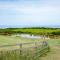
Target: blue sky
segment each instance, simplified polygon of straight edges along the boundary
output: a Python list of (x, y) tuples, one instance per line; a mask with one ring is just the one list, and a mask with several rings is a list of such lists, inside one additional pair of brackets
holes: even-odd
[(22, 27), (35, 26), (55, 26), (53, 25), (58, 26), (60, 26), (60, 0), (0, 0), (0, 25), (2, 25), (9, 26), (7, 25), (13, 26), (17, 26), (15, 25), (19, 26), (18, 25)]

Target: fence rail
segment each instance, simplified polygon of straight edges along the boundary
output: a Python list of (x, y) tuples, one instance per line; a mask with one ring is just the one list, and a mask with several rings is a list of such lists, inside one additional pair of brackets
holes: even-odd
[(32, 42), (30, 43), (24, 43), (17, 44), (5, 45), (0, 45), (0, 47), (4, 47), (15, 46), (20, 46), (22, 44), (22, 45), (31, 44), (38, 44), (36, 43), (41, 44), (43, 42)]
[[(3, 50), (3, 51), (0, 51), (0, 60), (39, 60), (40, 57), (42, 54), (44, 54), (49, 51), (49, 46), (48, 46), (48, 43), (46, 41), (43, 41), (43, 42), (35, 42), (35, 43), (21, 43), (21, 44), (3, 45), (3, 46), (0, 46), (1, 49), (2, 47), (4, 48), (4, 47), (7, 47), (8, 48), (8, 47), (12, 47), (12, 46), (19, 46), (19, 48), (18, 49), (10, 49), (5, 51)], [(26, 44), (28, 47), (25, 47)], [(32, 44), (32, 45), (31, 44)], [(31, 45), (31, 46), (30, 45)], [(23, 47), (24, 46), (24, 47)]]

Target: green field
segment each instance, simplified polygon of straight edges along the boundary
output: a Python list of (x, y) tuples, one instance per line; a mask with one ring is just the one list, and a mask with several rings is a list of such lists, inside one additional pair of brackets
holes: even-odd
[(19, 37), (17, 36), (18, 37), (14, 36), (10, 36), (0, 35), (0, 45), (6, 45), (13, 44), (26, 43), (35, 42), (39, 42), (43, 40), (40, 39), (32, 39)]
[(11, 34), (24, 33), (28, 34), (41, 35), (50, 35), (48, 36), (53, 35), (60, 35), (60, 28), (8, 28), (4, 29), (0, 29), (0, 34), (6, 34), (4, 35)]
[[(13, 36), (10, 36), (0, 35), (0, 46), (5, 45), (12, 45), (24, 43), (31, 43), (40, 42), (44, 40), (39, 39), (35, 39), (25, 38), (17, 36), (11, 35)], [(8, 47), (9, 48), (5, 47), (3, 50), (7, 48), (7, 49), (13, 49), (11, 48), (16, 49), (17, 48), (18, 50), (19, 46), (12, 46)], [(23, 45), (23, 47), (27, 47), (35, 45), (33, 44), (29, 44), (27, 45)], [(0, 49), (1, 51), (2, 46)]]
[[(27, 38), (22, 38), (22, 37), (15, 37), (15, 36), (4, 36), (4, 35), (0, 35), (0, 45), (11, 45), (11, 44), (18, 44), (19, 43), (41, 42), (41, 41), (45, 41), (40, 39), (27, 39)], [(48, 42), (49, 45), (51, 50), (46, 56), (40, 57), (40, 60), (50, 60), (50, 57), (51, 57), (51, 60), (53, 60), (53, 57), (54, 59), (56, 58), (56, 59), (60, 57), (58, 55), (60, 54), (60, 49), (59, 46), (60, 46), (60, 38), (57, 39), (48, 39), (48, 40), (44, 40)], [(17, 47), (9, 47), (4, 49), (11, 49), (12, 48), (14, 49), (14, 48), (17, 48)], [(26, 48), (27, 46), (25, 46)], [(56, 54), (58, 54), (56, 55)], [(29, 46), (29, 45), (28, 45)], [(1, 49), (1, 48), (0, 48)], [(56, 57), (55, 57), (56, 56)], [(58, 60), (59, 60), (59, 59)]]
[(14, 36), (10, 36), (0, 35), (0, 45), (9, 45), (14, 44), (27, 43), (36, 42), (47, 41), (50, 46), (57, 45), (55, 44), (60, 44), (60, 38), (56, 39), (38, 39), (26, 38), (21, 37), (17, 36), (12, 35)]
[[(47, 55), (40, 57), (40, 60), (60, 60), (60, 56), (59, 58), (60, 54), (60, 29), (54, 29), (48, 28), (50, 29), (44, 29), (46, 28), (43, 29), (39, 28), (41, 29), (37, 29), (33, 28), (35, 29), (29, 28), (30, 29), (22, 28), (24, 29), (17, 28), (19, 29), (12, 28), (14, 29), (8, 28), (10, 29), (0, 29), (0, 46), (5, 45), (11, 45), (23, 43), (29, 43), (34, 42), (32, 43), (38, 42), (47, 41), (50, 48), (50, 51)], [(14, 34), (22, 34), (20, 33), (24, 34), (23, 33), (29, 34), (40, 35), (44, 35), (48, 36), (48, 34), (50, 38), (50, 36), (54, 36), (57, 35), (58, 36), (57, 40), (56, 38), (44, 39), (39, 39), (25, 38), (17, 36), (14, 36)], [(16, 47), (16, 49), (20, 47), (13, 46), (13, 47), (2, 48), (1, 46), (0, 50), (9, 49), (15, 49)], [(34, 45), (27, 45), (23, 47), (29, 47)], [(11, 35), (10, 36), (10, 34), (11, 34)]]
[(48, 41), (50, 48), (50, 52), (46, 55), (41, 57), (40, 60), (60, 60), (60, 38), (58, 39), (52, 39), (48, 40)]
[[(10, 44), (14, 44), (23, 43), (35, 42), (39, 42), (45, 40), (43, 39), (38, 39), (26, 38), (21, 37), (17, 36), (10, 36), (0, 35), (0, 45)], [(46, 40), (45, 38), (46, 42), (47, 40), (49, 44), (52, 45), (58, 43), (60, 43), (60, 38), (56, 39), (48, 39)]]
[[(20, 50), (15, 51), (15, 49), (21, 49), (20, 46), (21, 45), (17, 46), (10, 46), (6, 47), (8, 46), (2, 47), (0, 47), (0, 59), (3, 60), (14, 60), (12, 59), (17, 60), (15, 59), (20, 60), (29, 60), (27, 59), (33, 60), (33, 58), (30, 58), (34, 55), (35, 55), (34, 58), (35, 59), (39, 59), (39, 55), (43, 53), (41, 52), (45, 52), (46, 51), (47, 53), (48, 49), (48, 45), (46, 46), (44, 46), (40, 45), (39, 41), (40, 42), (44, 41), (40, 39), (32, 39), (19, 37), (11, 36), (7, 36), (3, 35), (5, 36), (1, 35), (0, 36), (0, 46), (5, 45), (9, 45), (20, 44), (23, 43), (21, 44), (26, 43), (34, 43), (32, 44), (27, 44), (23, 46), (22, 44), (22, 54), (24, 55), (20, 56), (21, 54), (20, 55)], [(34, 48), (29, 48), (32, 47)], [(37, 48), (35, 47), (37, 46)], [(36, 44), (37, 42), (37, 45)], [(39, 43), (39, 44), (38, 45), (38, 43)]]

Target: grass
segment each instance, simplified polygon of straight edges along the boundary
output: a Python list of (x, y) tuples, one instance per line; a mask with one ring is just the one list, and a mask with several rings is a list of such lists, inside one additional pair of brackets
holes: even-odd
[[(35, 39), (25, 38), (12, 36), (6, 36), (0, 35), (0, 46), (3, 45), (7, 45), (16, 44), (25, 43), (36, 42), (40, 42), (45, 40), (42, 39)], [(60, 44), (60, 38), (58, 39), (49, 39), (45, 41), (48, 41), (49, 46), (51, 46), (55, 45)], [(26, 45), (23, 47), (27, 47), (27, 45)], [(28, 45), (29, 47), (30, 45), (31, 44)], [(31, 45), (31, 46), (32, 46), (33, 45)], [(12, 46), (12, 48), (13, 48), (13, 47)], [(17, 46), (17, 48), (18, 48), (18, 47)]]
[(42, 41), (43, 40), (37, 39), (32, 39), (19, 37), (11, 36), (6, 36), (0, 35), (0, 45), (5, 45), (14, 44), (23, 43), (36, 42)]
[[(44, 40), (38, 39), (32, 39), (19, 37), (13, 36), (6, 36), (0, 35), (0, 46), (5, 45), (11, 45), (23, 43), (31, 43), (32, 41), (32, 43), (36, 42), (40, 42)], [(17, 49), (21, 47), (17, 46), (12, 46), (10, 47), (1, 47), (0, 50), (11, 49)], [(23, 48), (28, 47), (30, 47), (34, 45), (35, 44), (29, 44), (27, 45), (23, 45)]]
[[(0, 48), (1, 51), (0, 51), (0, 60), (37, 60), (37, 59), (39, 60), (38, 58), (39, 58), (40, 54), (42, 54), (42, 52), (47, 52), (48, 51), (48, 47), (45, 48), (45, 46), (42, 47), (40, 45), (38, 45), (39, 47), (36, 48), (34, 47), (34, 48), (27, 48), (27, 46), (30, 47), (30, 44), (28, 44), (27, 46), (24, 46), (23, 48), (25, 47), (25, 48), (27, 48), (27, 49), (23, 49), (23, 50), (21, 50), (22, 52), (20, 52), (20, 50), (11, 50), (11, 49), (15, 49), (16, 48), (17, 49), (17, 47), (7, 47), (7, 48)], [(9, 44), (17, 44), (17, 43), (30, 43), (30, 42), (41, 42), (43, 40), (37, 39), (35, 40), (35, 39), (27, 39), (28, 38), (14, 37), (14, 36), (2, 36), (2, 35), (0, 35), (0, 42), (1, 44), (0, 45), (5, 45), (5, 44), (8, 44), (9, 45)], [(33, 45), (31, 45), (32, 47)], [(5, 51), (5, 49), (7, 50)], [(9, 49), (8, 51), (7, 49)], [(22, 53), (22, 54), (21, 54)]]
[(52, 39), (48, 40), (48, 41), (50, 48), (50, 52), (45, 56), (40, 57), (40, 60), (60, 60), (60, 38), (58, 39)]
[[(49, 39), (45, 41), (48, 41), (48, 43), (51, 49), (50, 54), (49, 52), (46, 56), (40, 57), (40, 60), (60, 60), (60, 56), (59, 58), (60, 54), (60, 38), (56, 39)], [(29, 39), (18, 37), (10, 36), (6, 36), (0, 35), (0, 45), (7, 45), (12, 44), (23, 43), (36, 42), (40, 42), (44, 40), (38, 39)], [(9, 46), (8, 50), (10, 48), (11, 49)], [(14, 60), (14, 55), (13, 58)], [(12, 48), (14, 48), (13, 46)], [(29, 45), (28, 44), (28, 46), (29, 46)], [(27, 47), (27, 46), (26, 45), (26, 47)], [(16, 47), (15, 46), (15, 48), (16, 48)], [(8, 54), (9, 54), (9, 53), (8, 52)], [(15, 54), (15, 53), (14, 52), (14, 54)], [(1, 58), (1, 60), (2, 60), (2, 59)], [(18, 60), (19, 60), (19, 59), (18, 58)]]
[(60, 38), (56, 39), (51, 39), (47, 40), (49, 45), (52, 46), (56, 45), (60, 45), (59, 41), (60, 43)]
[(39, 48), (41, 47), (35, 48), (37, 49), (32, 48), (25, 50), (27, 49), (23, 50), (22, 51), (20, 54), (20, 50), (16, 50), (15, 52), (15, 50), (11, 51), (1, 51), (0, 54), (0, 60), (37, 60), (38, 59), (39, 60), (39, 56), (43, 53), (43, 54), (47, 52), (48, 51), (48, 47), (45, 46), (42, 48), (43, 47)]
[[(25, 38), (13, 36), (10, 36), (0, 35), (0, 45), (10, 44), (14, 44), (17, 43), (15, 44), (20, 43), (24, 43), (35, 42), (39, 42), (44, 40), (42, 39), (34, 39), (30, 38), (32, 39), (29, 38)], [(58, 39), (49, 39), (45, 41), (49, 41), (47, 42), (51, 45), (56, 44), (60, 44), (60, 38)]]

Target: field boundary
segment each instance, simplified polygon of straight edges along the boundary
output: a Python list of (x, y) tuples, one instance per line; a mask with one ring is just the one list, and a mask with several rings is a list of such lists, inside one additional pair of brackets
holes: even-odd
[[(19, 46), (19, 49), (9, 50), (4, 51), (0, 51), (0, 59), (3, 60), (14, 60), (12, 59), (17, 60), (39, 60), (40, 56), (44, 54), (49, 51), (49, 47), (47, 42), (45, 41), (41, 42), (37, 42), (33, 43), (23, 43), (19, 44), (7, 45), (0, 46), (0, 48), (3, 47), (17, 46)], [(24, 49), (23, 45), (28, 45), (29, 47), (25, 47)], [(29, 45), (29, 44), (33, 44), (33, 46), (30, 46)]]

